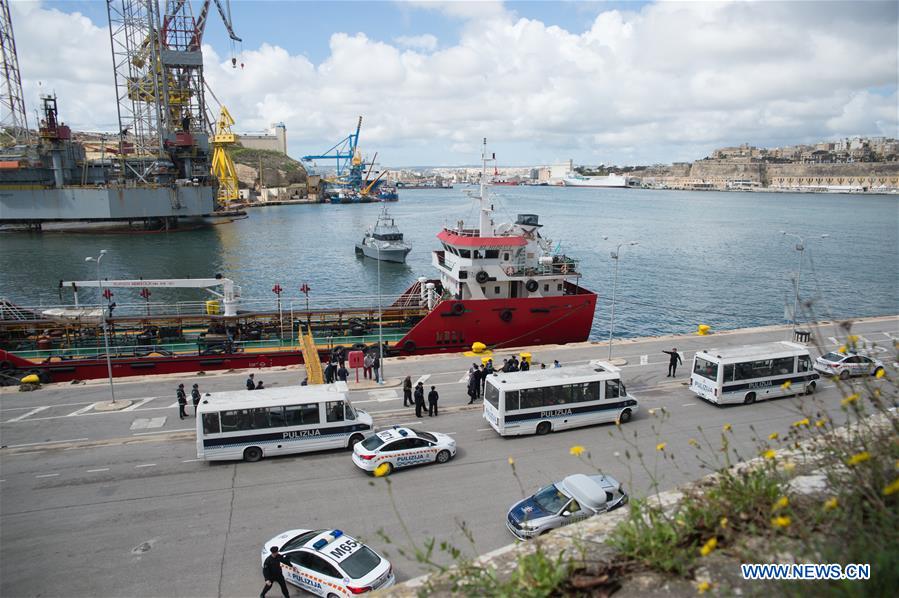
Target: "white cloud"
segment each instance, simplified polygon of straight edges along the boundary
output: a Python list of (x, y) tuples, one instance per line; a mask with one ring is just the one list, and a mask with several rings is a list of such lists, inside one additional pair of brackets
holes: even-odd
[(401, 36), (397, 37), (393, 40), (397, 45), (408, 48), (426, 51), (432, 51), (437, 47), (438, 41), (434, 35), (430, 34), (421, 34), (423, 35), (411, 36)]
[[(294, 155), (321, 151), (351, 131), (359, 114), (365, 115), (361, 146), (369, 155), (377, 150), (385, 164), (476, 162), (477, 155), (469, 151), (484, 135), (506, 150), (502, 162), (541, 163), (565, 155), (587, 162), (656, 162), (698, 158), (717, 146), (745, 142), (776, 145), (859, 134), (897, 135), (897, 7), (893, 2), (658, 3), (644, 6), (638, 11), (605, 11), (584, 31), (571, 31), (514, 15), (497, 2), (424, 2), (417, 5), (463, 21), (460, 38), (452, 45), (441, 47), (427, 35), (380, 42), (362, 33), (335, 32), (330, 38), (329, 57), (315, 65), (300, 53), (265, 44), (238, 57), (245, 67), (233, 69), (228, 59), (205, 46), (207, 80), (238, 121), (238, 130), (259, 130), (284, 120)], [(66, 121), (92, 129), (115, 119), (107, 30), (84, 19), (21, 3), (12, 3), (20, 54), (27, 92), (39, 77), (60, 92), (61, 107)]]

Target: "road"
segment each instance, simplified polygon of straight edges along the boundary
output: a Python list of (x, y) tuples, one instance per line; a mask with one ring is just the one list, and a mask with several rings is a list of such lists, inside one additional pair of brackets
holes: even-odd
[[(108, 400), (108, 388), (102, 380), (83, 385), (52, 385), (31, 394), (5, 390), (0, 397), (0, 594), (4, 596), (251, 596), (261, 589), (259, 550), (263, 542), (283, 530), (300, 527), (336, 527), (363, 539), (391, 560), (400, 581), (417, 575), (424, 569), (396, 552), (410, 546), (403, 527), (419, 545), (430, 536), (474, 553), (484, 553), (513, 541), (503, 522), (508, 506), (539, 486), (591, 467), (568, 453), (573, 444), (587, 447), (596, 466), (621, 480), (634, 496), (646, 495), (653, 476), (664, 490), (704, 474), (687, 441), (702, 434), (717, 442), (724, 424), (732, 424), (732, 445), (748, 458), (757, 454), (752, 427), (764, 438), (774, 430), (783, 435), (801, 415), (801, 404), (841, 420), (838, 389), (828, 380), (812, 398), (778, 400), (723, 409), (700, 401), (685, 387), (694, 350), (784, 339), (790, 332), (781, 326), (702, 337), (697, 336), (615, 342), (615, 357), (628, 359), (621, 375), (642, 406), (637, 418), (619, 430), (612, 424), (541, 436), (503, 439), (485, 425), (479, 404), (468, 408), (463, 377), (473, 358), (451, 355), (387, 361), (387, 377), (413, 376), (440, 390), (442, 415), (417, 421), (412, 410), (403, 408), (399, 388), (354, 391), (354, 404), (373, 413), (378, 427), (402, 423), (453, 435), (461, 448), (450, 463), (397, 471), (386, 481), (369, 477), (356, 468), (345, 450), (269, 459), (256, 463), (208, 463), (196, 460), (192, 417), (181, 422), (173, 396), (177, 382), (199, 383), (204, 392), (242, 388), (246, 373), (116, 382), (116, 397), (133, 401), (127, 410), (98, 413), (93, 404)], [(872, 318), (856, 324), (852, 331), (887, 357), (899, 332), (896, 318)], [(535, 360), (570, 364), (608, 356), (605, 344), (533, 349)], [(667, 358), (661, 351), (675, 346), (684, 353), (685, 365), (675, 380), (665, 378)], [(654, 476), (625, 459), (623, 433), (642, 449)], [(257, 372), (268, 387), (296, 383), (301, 373), (295, 370)], [(673, 469), (655, 448), (660, 441), (679, 459)], [(823, 331), (823, 345), (828, 349), (840, 344), (840, 334)], [(462, 530), (462, 523), (474, 533), (475, 545), (470, 547)], [(515, 459), (517, 480), (507, 462)]]

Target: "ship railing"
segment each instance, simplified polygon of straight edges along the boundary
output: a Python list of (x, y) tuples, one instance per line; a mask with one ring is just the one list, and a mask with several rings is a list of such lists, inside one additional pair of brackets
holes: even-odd
[(448, 232), (458, 236), (469, 237), (480, 237), (480, 229), (462, 228), (453, 228), (445, 227), (444, 230)]
[(579, 265), (579, 261), (565, 256), (553, 256), (553, 261), (549, 264), (538, 264), (536, 267), (527, 265), (522, 261), (510, 267), (513, 269), (509, 275), (514, 277), (537, 276), (580, 276)]

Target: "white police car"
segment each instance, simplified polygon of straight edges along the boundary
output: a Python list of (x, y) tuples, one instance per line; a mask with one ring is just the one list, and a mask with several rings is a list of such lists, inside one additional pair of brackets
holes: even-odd
[(446, 463), (456, 454), (456, 441), (449, 436), (441, 433), (421, 431), (404, 427), (395, 427), (377, 433), (356, 444), (352, 457), (355, 464), (363, 470), (372, 472), (383, 464), (387, 464), (387, 474), (398, 468), (435, 462)]
[(880, 360), (853, 352), (830, 352), (817, 358), (814, 369), (827, 376), (839, 376), (840, 380), (845, 380), (852, 376), (875, 375), (883, 369), (883, 364)]
[(266, 542), (261, 551), (261, 558), (263, 565), (273, 545), (280, 547), (279, 552), (289, 560), (290, 564), (281, 564), (286, 581), (316, 595), (328, 597), (348, 596), (390, 587), (396, 582), (390, 563), (370, 548), (339, 530), (317, 530), (295, 529), (283, 533)]

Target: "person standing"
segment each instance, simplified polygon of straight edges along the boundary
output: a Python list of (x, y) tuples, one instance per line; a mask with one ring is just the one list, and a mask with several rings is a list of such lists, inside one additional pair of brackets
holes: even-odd
[(255, 388), (255, 390), (265, 390), (264, 383), (261, 379), (257, 384)]
[(412, 398), (412, 385), (411, 376), (407, 376), (404, 380), (403, 387), (404, 407), (409, 406), (413, 406), (414, 402)]
[(553, 365), (554, 368), (558, 368), (562, 367), (558, 360), (554, 360)]
[(435, 386), (431, 386), (431, 390), (428, 394), (428, 416), (438, 416), (438, 402), (439, 396), (436, 390)]
[(478, 397), (478, 391), (480, 384), (480, 379), (479, 372), (476, 367), (473, 371), (469, 372), (469, 378), (467, 388), (467, 393), (470, 398), (469, 405), (474, 403), (474, 402)]
[(681, 358), (676, 348), (673, 348), (672, 351), (663, 351), (663, 353), (668, 354), (669, 358), (668, 373), (666, 377), (676, 377), (676, 371), (678, 364), (682, 362)]
[(192, 387), (191, 394), (192, 401), (195, 411), (195, 418), (197, 413), (199, 403), (201, 399), (201, 394), (198, 388), (198, 384), (194, 383)]
[(529, 371), (530, 367), (529, 363), (526, 359), (522, 359), (520, 365), (520, 371)]
[(189, 417), (186, 411), (187, 400), (186, 395), (184, 388), (184, 384), (179, 384), (177, 391), (177, 397), (179, 408), (179, 418), (183, 420), (185, 417)]
[(372, 379), (372, 369), (374, 361), (374, 358), (371, 352), (366, 352), (363, 361), (363, 374), (365, 379)]
[(254, 390), (255, 388), (254, 373), (250, 373), (248, 378), (246, 382), (246, 389), (249, 390)]
[(416, 418), (421, 418), (425, 407), (424, 390), (423, 383), (419, 381), (414, 390), (414, 395), (416, 414)]
[(290, 598), (281, 566), (282, 564), (291, 565), (286, 556), (280, 554), (278, 545), (270, 547), (270, 554), (265, 560), (263, 564), (263, 574), (265, 581), (264, 587), (260, 594), (260, 598), (264, 598), (268, 591), (272, 588), (275, 583), (279, 584), (284, 598)]
[(481, 398), (483, 395), (485, 382), (487, 375), (486, 366), (482, 363), (478, 372), (478, 398)]
[(325, 383), (328, 384), (333, 383), (334, 379), (334, 368), (333, 363), (329, 362), (324, 369), (324, 373)]
[(377, 353), (374, 357), (372, 368), (373, 368), (374, 378), (375, 382), (381, 383), (382, 381), (380, 373), (381, 361), (380, 357)]
[(345, 366), (341, 364), (337, 370), (337, 377), (339, 381), (343, 382), (347, 382), (349, 372)]

